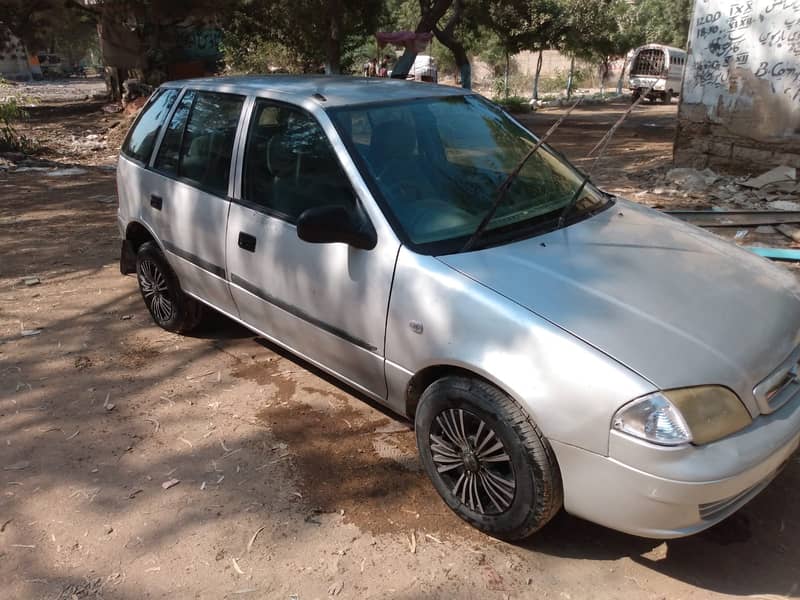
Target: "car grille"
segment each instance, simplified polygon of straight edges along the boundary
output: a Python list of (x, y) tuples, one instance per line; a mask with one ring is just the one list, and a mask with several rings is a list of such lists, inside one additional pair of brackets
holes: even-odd
[(698, 506), (700, 517), (705, 521), (714, 521), (719, 520), (733, 513), (767, 487), (783, 469), (787, 463), (783, 463), (781, 466), (768, 476), (753, 486), (732, 497), (713, 502), (701, 504)]

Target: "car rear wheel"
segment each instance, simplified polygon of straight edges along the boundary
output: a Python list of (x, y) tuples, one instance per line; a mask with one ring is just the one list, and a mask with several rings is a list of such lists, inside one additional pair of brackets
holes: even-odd
[(153, 242), (146, 242), (138, 249), (136, 264), (137, 277), (141, 294), (153, 321), (165, 330), (177, 333), (188, 333), (200, 324), (203, 314), (203, 305), (183, 292), (177, 277), (157, 245)]
[(546, 524), (561, 508), (563, 495), (559, 469), (551, 448), (528, 415), (507, 395), (484, 381), (458, 376), (450, 376), (437, 381), (427, 388), (421, 398), (415, 417), (417, 443), (423, 465), (437, 491), (450, 508), (463, 519), (485, 533), (498, 538), (511, 541), (528, 537)]

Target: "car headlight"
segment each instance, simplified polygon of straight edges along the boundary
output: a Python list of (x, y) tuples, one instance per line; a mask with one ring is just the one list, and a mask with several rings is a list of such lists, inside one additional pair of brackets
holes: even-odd
[(656, 444), (672, 446), (690, 443), (701, 445), (721, 439), (748, 426), (752, 420), (746, 408), (735, 394), (727, 388), (716, 386), (703, 386), (658, 392), (633, 401), (619, 410), (613, 418), (613, 428)]

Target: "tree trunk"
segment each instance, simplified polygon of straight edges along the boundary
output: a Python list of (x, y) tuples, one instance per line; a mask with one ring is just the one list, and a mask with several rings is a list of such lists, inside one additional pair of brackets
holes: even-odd
[(567, 82), (566, 92), (567, 100), (571, 100), (573, 83), (574, 72), (575, 56), (572, 54), (570, 62), (570, 67)]
[(453, 6), (453, 13), (444, 28), (440, 29), (434, 24), (433, 31), (438, 41), (450, 50), (453, 55), (460, 74), (462, 88), (467, 89), (472, 89), (471, 66), (467, 53), (463, 44), (456, 39), (454, 33), (455, 28), (461, 21), (463, 14), (463, 4), (462, 0), (455, 0)]
[(509, 80), (510, 60), (509, 53), (506, 49), (505, 54), (505, 62), (504, 85), (504, 96), (507, 101), (509, 97)]
[(445, 31), (434, 28), (434, 33), (438, 41), (450, 50), (454, 57), (460, 75), (462, 88), (467, 89), (472, 89), (471, 70), (471, 65), (464, 46)]
[[(444, 15), (450, 7), (454, 0), (434, 0), (433, 5), (430, 4), (430, 0), (420, 0), (420, 4), (421, 18), (415, 30), (416, 33), (425, 33), (433, 31), (437, 23)], [(392, 78), (405, 79), (414, 63), (417, 53), (413, 47), (407, 46), (402, 56), (400, 57), (392, 70)]]
[(618, 79), (617, 86), (617, 95), (621, 95), (623, 90), (624, 80), (625, 71), (628, 65), (628, 58), (627, 54), (626, 54), (620, 74)]
[(539, 97), (539, 84), (541, 72), (543, 64), (543, 49), (540, 49), (538, 55), (535, 74), (534, 78), (533, 91), (533, 99), (538, 101)]
[(460, 65), (460, 70), (461, 82), (462, 88), (470, 90), (472, 89), (471, 70), (471, 64), (467, 59), (464, 63)]
[(341, 13), (339, 4), (339, 0), (329, 0), (327, 4), (328, 9), (329, 29), (326, 52), (325, 74), (332, 75), (341, 73)]

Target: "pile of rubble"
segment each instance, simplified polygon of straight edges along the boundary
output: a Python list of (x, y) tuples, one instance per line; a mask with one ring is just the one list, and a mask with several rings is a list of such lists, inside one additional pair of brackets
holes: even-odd
[(797, 179), (797, 169), (782, 165), (755, 177), (737, 177), (718, 174), (710, 169), (676, 168), (670, 169), (656, 180), (656, 185), (646, 193), (671, 199), (696, 200), (713, 208), (730, 209), (800, 211), (800, 183)]

